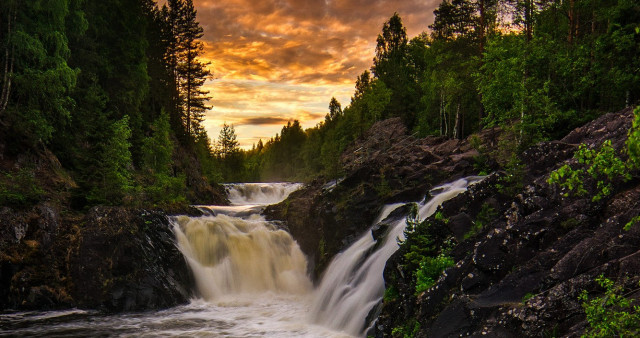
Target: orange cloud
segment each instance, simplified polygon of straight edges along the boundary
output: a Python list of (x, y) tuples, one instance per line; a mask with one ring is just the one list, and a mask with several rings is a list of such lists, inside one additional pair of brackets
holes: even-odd
[(210, 62), (215, 79), (205, 85), (211, 92), (213, 109), (207, 115), (205, 125), (212, 139), (216, 139), (219, 127), (223, 122), (234, 123), (242, 146), (247, 147), (256, 142), (259, 135), (273, 135), (290, 119), (299, 119), (304, 127), (311, 127), (324, 118), (330, 98), (335, 95), (345, 106), (353, 90), (355, 78), (371, 66), (377, 36), (384, 22), (396, 11), (400, 14), (410, 36), (414, 36), (425, 30), (433, 20), (433, 11), (441, 0), (210, 0), (194, 0), (200, 22), (204, 29), (205, 54), (203, 58)]

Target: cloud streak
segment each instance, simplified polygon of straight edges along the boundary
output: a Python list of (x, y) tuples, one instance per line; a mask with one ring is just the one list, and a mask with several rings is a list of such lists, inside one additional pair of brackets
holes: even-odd
[[(210, 61), (215, 80), (206, 84), (213, 95), (213, 109), (208, 115), (206, 125), (212, 138), (216, 138), (221, 120), (235, 123), (238, 134), (242, 131), (253, 135), (240, 135), (246, 147), (257, 140), (257, 136), (280, 130), (274, 123), (282, 124), (293, 118), (308, 119), (301, 121), (304, 127), (313, 126), (325, 116), (330, 96), (336, 96), (345, 106), (351, 94), (356, 76), (371, 66), (375, 47), (375, 40), (384, 22), (396, 11), (400, 14), (410, 36), (414, 36), (425, 30), (433, 20), (433, 11), (441, 0), (202, 0), (194, 0), (198, 13), (198, 18), (205, 31), (205, 59)], [(305, 115), (300, 112), (313, 112)]]

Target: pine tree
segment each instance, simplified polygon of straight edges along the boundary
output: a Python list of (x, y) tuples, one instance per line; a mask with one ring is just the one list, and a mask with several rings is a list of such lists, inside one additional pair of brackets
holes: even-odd
[(406, 125), (411, 128), (415, 123), (416, 104), (419, 100), (419, 87), (416, 81), (416, 76), (409, 67), (408, 52), (407, 46), (408, 40), (406, 30), (398, 13), (395, 13), (383, 26), (382, 33), (377, 36), (376, 56), (373, 61), (372, 71), (376, 78), (382, 81), (392, 93), (390, 103), (386, 108), (381, 118), (385, 118), (397, 116), (401, 117)]
[(194, 7), (192, 0), (170, 0), (168, 12), (168, 26), (173, 34), (170, 38), (167, 58), (169, 62), (169, 66), (175, 76), (176, 96), (175, 100), (177, 108), (181, 113), (186, 134), (192, 137), (197, 136), (205, 111), (209, 109), (207, 102), (210, 98), (207, 91), (202, 90), (202, 87), (211, 74), (207, 67), (208, 65), (198, 60), (204, 50), (204, 44), (200, 40), (203, 36), (203, 29), (197, 21), (197, 12)]
[(122, 118), (111, 125), (111, 134), (108, 140), (103, 143), (101, 158), (101, 166), (99, 174), (101, 179), (99, 184), (94, 187), (88, 197), (91, 202), (96, 202), (110, 204), (120, 204), (125, 194), (129, 192), (133, 185), (131, 174), (132, 165), (130, 148), (131, 144), (129, 140), (131, 136), (131, 130), (129, 126), (129, 119), (127, 115)]
[(169, 118), (167, 113), (162, 111), (159, 117), (154, 122), (152, 126), (153, 133), (151, 137), (145, 138), (142, 151), (144, 158), (144, 163), (146, 167), (153, 170), (157, 174), (166, 174), (169, 172), (171, 163), (171, 157), (173, 150), (173, 145), (170, 136), (170, 131)]
[(224, 123), (219, 135), (216, 151), (219, 157), (224, 158), (228, 157), (232, 154), (238, 152), (239, 148), (234, 126)]
[(70, 91), (76, 84), (77, 72), (67, 65), (70, 53), (66, 31), (66, 21), (69, 14), (69, 0), (50, 0), (46, 6), (38, 2), (5, 0), (0, 3), (0, 125), (6, 128), (11, 140), (22, 140), (31, 145), (49, 142), (56, 131), (68, 124), (74, 102), (70, 96)]

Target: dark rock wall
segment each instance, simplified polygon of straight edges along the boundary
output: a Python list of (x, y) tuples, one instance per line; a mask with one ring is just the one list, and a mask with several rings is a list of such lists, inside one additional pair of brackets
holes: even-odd
[(119, 311), (144, 310), (168, 307), (187, 302), (194, 283), (184, 258), (175, 245), (173, 232), (167, 216), (158, 212), (112, 207), (94, 207), (85, 215), (60, 215), (58, 209), (48, 204), (41, 204), (29, 210), (0, 209), (0, 309), (52, 309), (74, 307)]
[(466, 140), (462, 141), (433, 137), (418, 139), (406, 134), (406, 129), (399, 118), (377, 122), (363, 137), (347, 149), (341, 160), (347, 174), (332, 185), (319, 180), (292, 194), (289, 198), (280, 204), (268, 207), (264, 213), (269, 219), (283, 221), (309, 259), (311, 273), (315, 279), (322, 273), (332, 257), (357, 239), (371, 224), (385, 204), (396, 202), (411, 202), (421, 200), (432, 186), (475, 173), (473, 157), (478, 154)]
[[(640, 210), (640, 182), (637, 178), (627, 183), (615, 182), (616, 192), (601, 202), (592, 202), (589, 194), (583, 197), (564, 197), (546, 182), (550, 172), (570, 160), (579, 143), (598, 146), (608, 138), (617, 150), (623, 149), (632, 114), (630, 109), (621, 112), (606, 115), (574, 131), (560, 141), (541, 143), (525, 152), (522, 157), (526, 168), (524, 175), (525, 188), (513, 197), (502, 194), (497, 184), (501, 174), (497, 174), (443, 205), (441, 212), (450, 220), (447, 224), (450, 237), (457, 239), (451, 254), (457, 263), (443, 274), (434, 287), (416, 296), (410, 280), (413, 271), (405, 271), (404, 253), (408, 250), (403, 247), (388, 261), (385, 273), (387, 284), (397, 289), (400, 296), (385, 302), (377, 327), (377, 336), (390, 336), (394, 328), (402, 327), (416, 318), (420, 325), (420, 337), (479, 336), (507, 337), (530, 336), (580, 336), (587, 325), (578, 295), (583, 290), (601, 292), (594, 279), (602, 274), (633, 289), (640, 279), (640, 226), (624, 232), (623, 227)], [(460, 235), (468, 232), (484, 202), (496, 208), (497, 214), (481, 232), (467, 239)]]

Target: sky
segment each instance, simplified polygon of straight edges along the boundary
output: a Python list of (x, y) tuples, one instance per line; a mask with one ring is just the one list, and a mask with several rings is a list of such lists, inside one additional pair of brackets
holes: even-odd
[(204, 60), (209, 61), (213, 78), (205, 84), (205, 89), (210, 91), (212, 108), (205, 116), (204, 126), (212, 140), (216, 141), (223, 123), (233, 124), (241, 147), (248, 149), (261, 138), (265, 141), (274, 136), (289, 120), (298, 119), (304, 128), (312, 127), (325, 118), (331, 97), (336, 97), (343, 107), (349, 104), (356, 77), (371, 66), (375, 50), (375, 42), (384, 22), (396, 12), (400, 15), (410, 37), (418, 35), (433, 22), (433, 11), (441, 0), (194, 0), (199, 22), (204, 29)]

